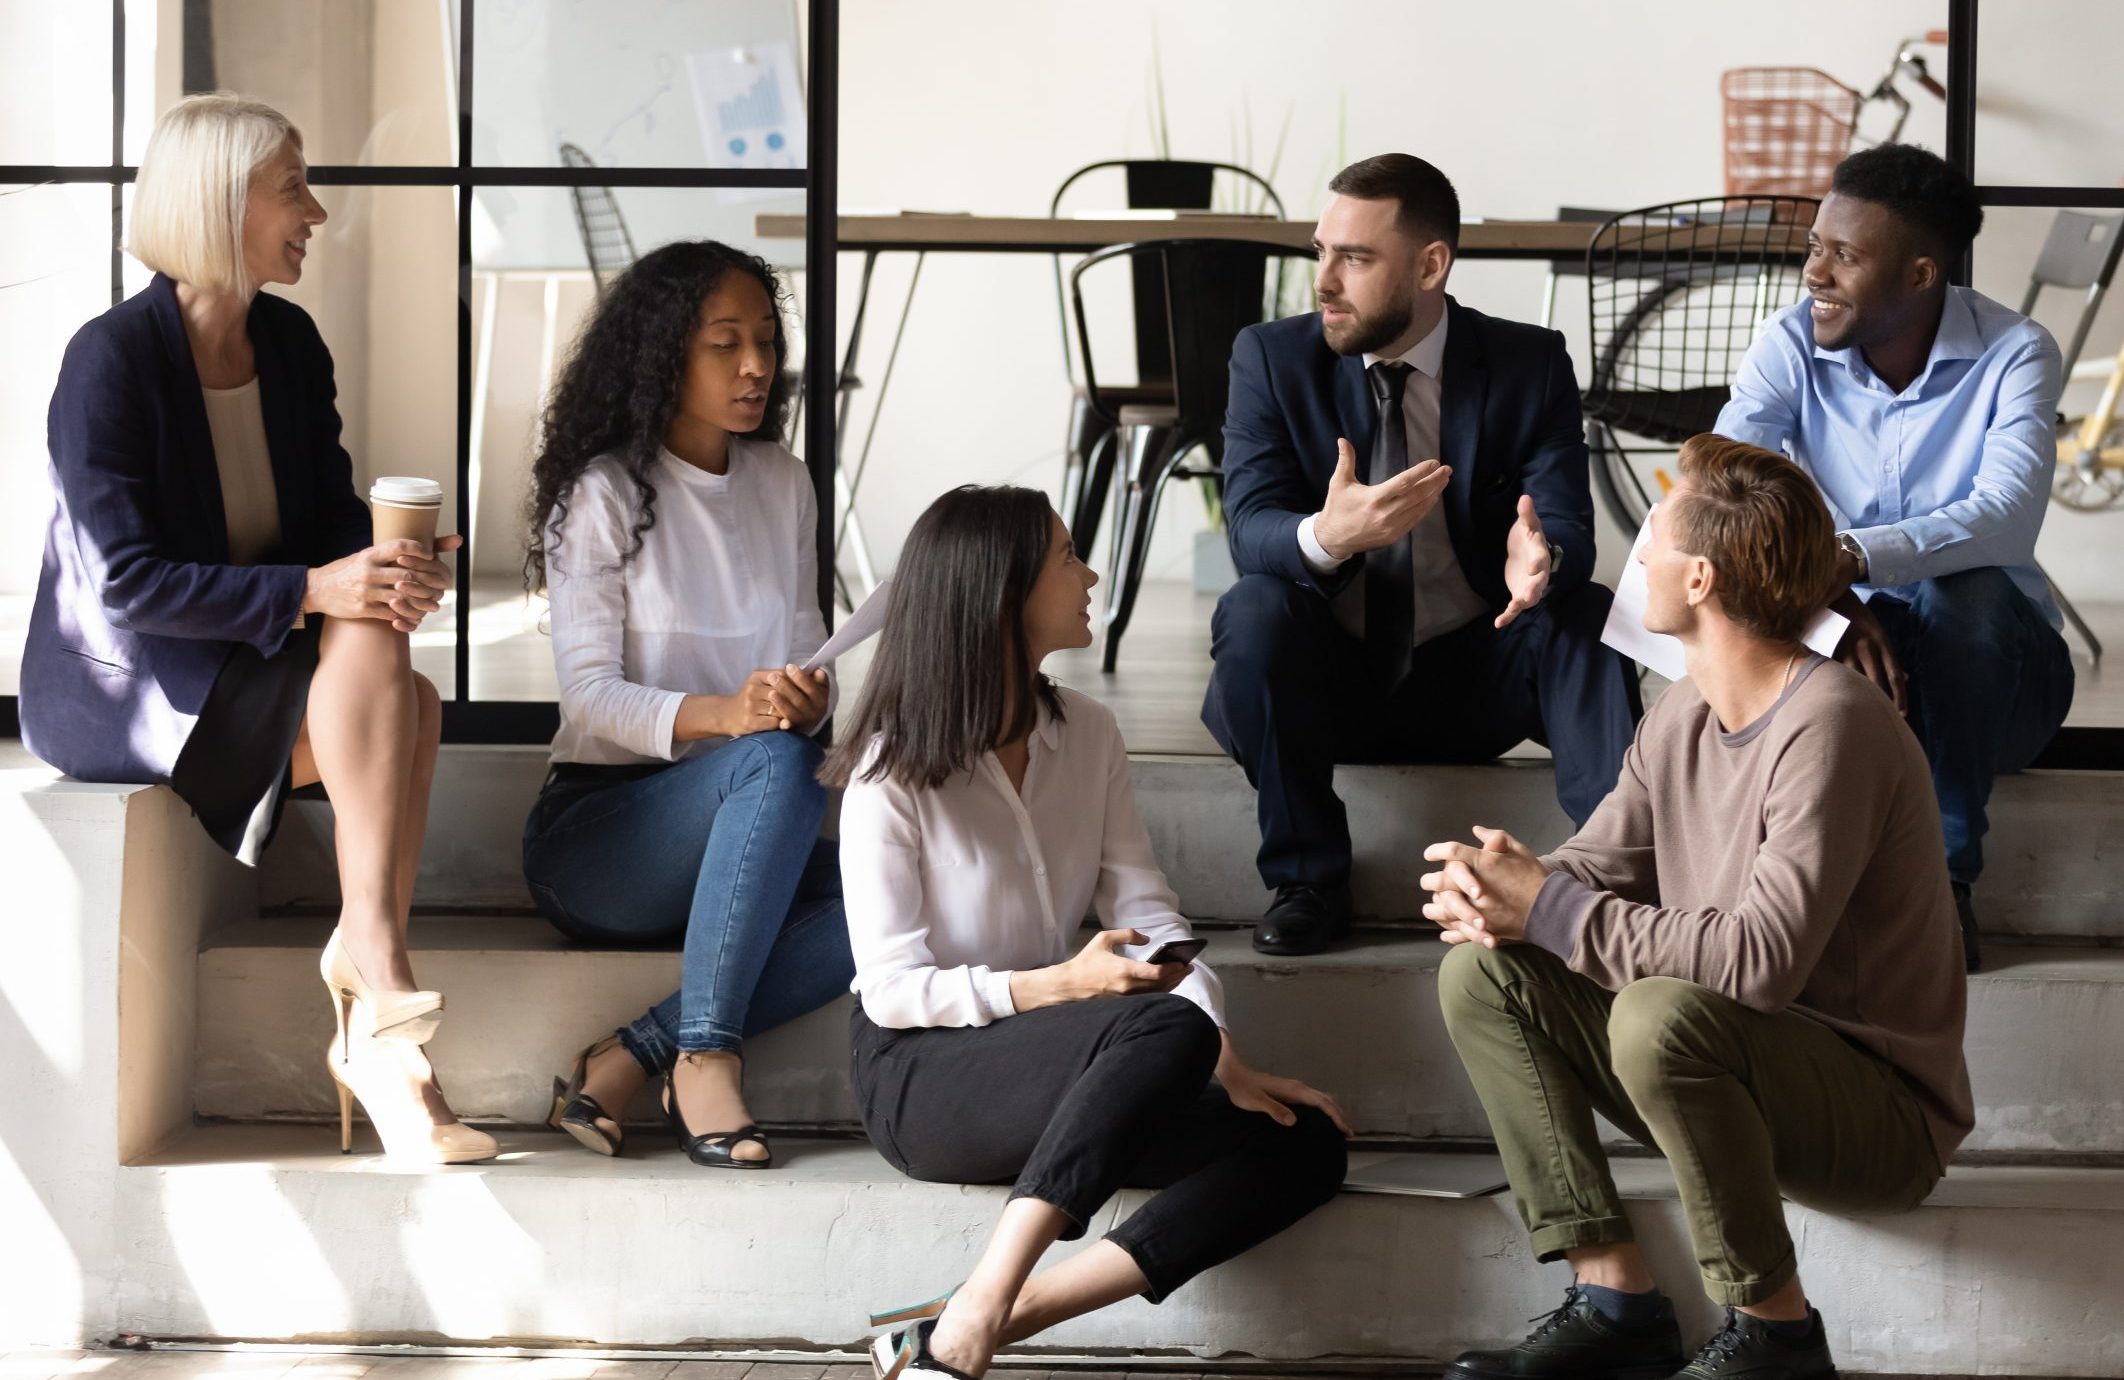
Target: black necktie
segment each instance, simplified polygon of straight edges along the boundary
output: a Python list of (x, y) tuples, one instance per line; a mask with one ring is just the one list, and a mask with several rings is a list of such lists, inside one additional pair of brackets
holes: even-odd
[[(1412, 534), (1367, 554), (1365, 570), (1365, 658), (1382, 688), (1393, 689), (1407, 673), (1411, 661), (1414, 621)], [(1366, 482), (1376, 486), (1409, 468), (1403, 396), (1412, 365), (1382, 361), (1369, 366), (1368, 378), (1379, 415)]]

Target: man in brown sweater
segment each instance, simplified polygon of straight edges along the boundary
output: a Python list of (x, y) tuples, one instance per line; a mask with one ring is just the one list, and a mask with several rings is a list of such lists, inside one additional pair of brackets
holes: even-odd
[(1439, 975), (1446, 1024), (1486, 1108), (1538, 1259), (1569, 1258), (1577, 1278), (1563, 1304), (1515, 1349), (1464, 1353), (1447, 1373), (1457, 1379), (1668, 1376), (1685, 1362), (1673, 1312), (1633, 1240), (1595, 1130), (1594, 1111), (1670, 1160), (1707, 1293), (1728, 1308), (1726, 1322), (1682, 1374), (1779, 1380), (1834, 1374), (1823, 1328), (1801, 1289), (1780, 1196), (1828, 1211), (1891, 1212), (1921, 1203), (1974, 1119), (1961, 1047), (1966, 984), (1931, 775), (1921, 748), (1890, 702), (1856, 672), (1808, 652), (1798, 639), (1832, 583), (1836, 554), (1831, 518), (1809, 479), (1781, 455), (1707, 434), (1682, 448), (1682, 484), (1659, 506), (1646, 550), (1647, 627), (1683, 641), (1690, 671), (1645, 717), (1615, 788), (1576, 837), (1540, 859), (1502, 831), (1477, 827), (1481, 846), (1433, 844), (1425, 910), (1455, 946)]

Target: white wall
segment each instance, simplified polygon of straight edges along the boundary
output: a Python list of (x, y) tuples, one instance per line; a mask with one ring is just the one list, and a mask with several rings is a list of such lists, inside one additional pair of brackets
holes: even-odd
[[(911, 208), (1038, 214), (1066, 172), (1096, 158), (1153, 155), (1150, 91), (1155, 36), (1174, 156), (1242, 161), (1267, 172), (1288, 119), (1273, 177), (1293, 215), (1313, 214), (1327, 176), (1345, 160), (1393, 147), (1423, 153), (1453, 175), (1470, 215), (1544, 216), (1561, 204), (1624, 206), (1711, 193), (1721, 186), (1718, 73), (1730, 65), (1811, 64), (1863, 88), (1881, 73), (1897, 39), (1945, 21), (1945, 0), (1794, 0), (1772, 12), (1737, 0), (1640, 0), (1603, 7), (1523, 0), (1322, 4), (1299, 13), (1263, 0), (1081, 0), (1067, 7), (897, 0), (843, 8), (840, 195), (844, 209)], [(859, 510), (887, 565), (916, 514), (942, 487), (966, 481), (1056, 484), (1067, 401), (1050, 264), (1043, 256), (940, 256), (927, 264)], [(332, 215), (312, 278), (293, 294), (319, 315), (337, 357), (349, 443), (361, 472), (425, 472), (454, 484), (454, 196), (445, 189), (325, 189)], [(225, 80), (288, 105), (325, 161), (447, 161), (452, 117), (435, 0), (274, 1), (280, 22), (260, 24), (259, 0), (218, 0)], [(0, 297), (0, 480), (0, 595), (32, 587), (44, 507), (43, 410), (60, 343), (104, 291), (95, 188), (0, 198), (0, 280), (43, 279)], [(2020, 0), (1986, 9), (1978, 148), (1985, 178), (2110, 183), (2124, 170), (2124, 119), (2105, 98), (2104, 61), (2124, 35), (2124, 7), (2107, 0)], [(531, 360), (497, 358), (498, 390), (482, 458), (483, 569), (511, 569), (497, 543), (532, 427)], [(35, 74), (62, 71), (80, 36), (48, 7), (6, 1), (6, 39), (9, 119), (43, 120), (68, 88)], [(2118, 516), (2053, 512), (2042, 554), (2074, 592), (2124, 596), (2102, 553)], [(2016, 302), (2049, 213), (1995, 209), (1977, 252), (1977, 285)], [(1533, 318), (1542, 291), (1539, 267), (1464, 262), (1454, 276), (1461, 299), (1497, 314)], [(875, 384), (910, 267), (903, 257), (880, 266), (864, 376)], [(1179, 575), (1202, 505), (1177, 492), (1166, 507), (1154, 573)], [(174, 93), (174, 44), (155, 42), (154, 4), (135, 6), (129, 29), (170, 72), (132, 100), (133, 124)], [(531, 347), (542, 320), (535, 295), (505, 302), (505, 342)], [(2089, 359), (2106, 360), (2124, 336), (2124, 294), (2117, 295), (2089, 343)], [(1905, 137), (1939, 147), (1943, 111), (1921, 96)], [(1565, 284), (1559, 323), (1583, 341), (1583, 296)], [(2057, 293), (2038, 314), (2063, 335), (2077, 304)], [(843, 336), (852, 316), (856, 258), (840, 261)], [(340, 58), (367, 53), (366, 88)], [(72, 209), (64, 222), (33, 210), (63, 199)], [(867, 395), (852, 420), (859, 439), (870, 424)], [(2096, 386), (2080, 384), (2067, 403), (2084, 410)]]
[[(1898, 39), (1946, 23), (1945, 0), (1792, 0), (1773, 8), (1727, 0), (1635, 0), (1625, 5), (1560, 4), (1545, 0), (1406, 0), (1293, 7), (1262, 0), (1080, 0), (1068, 6), (1014, 6), (1007, 26), (980, 0), (901, 0), (843, 7), (840, 195), (844, 209), (913, 208), (1038, 215), (1069, 170), (1099, 158), (1154, 155), (1148, 99), (1154, 33), (1162, 62), (1172, 156), (1246, 162), (1265, 173), (1287, 113), (1289, 134), (1273, 178), (1293, 217), (1316, 213), (1327, 177), (1346, 160), (1394, 148), (1422, 154), (1453, 177), (1469, 216), (1543, 217), (1562, 205), (1623, 207), (1717, 193), (1722, 186), (1719, 72), (1742, 65), (1812, 65), (1864, 90), (1884, 71)], [(1056, 485), (1067, 401), (1049, 261), (1045, 257), (955, 256), (928, 261), (859, 507), (874, 542), (888, 558), (920, 509), (944, 486), (967, 481)], [(2105, 0), (2033, 0), (2009, 11), (2029, 15), (2027, 36), (1987, 17), (1984, 135), (1995, 141), (1985, 163), (2004, 172), (2046, 148), (2049, 177), (2088, 161), (2087, 126), (2124, 127), (2097, 68), (2080, 63), (2081, 85), (2060, 84), (2050, 61), (2063, 45), (2107, 57), (2124, 35), (2124, 9)], [(1495, 314), (1531, 319), (1540, 311), (1540, 267), (1463, 262), (1452, 283), (1461, 300)], [(2005, 217), (1981, 247), (1978, 286), (2016, 302), (2048, 213)], [(1154, 554), (1154, 574), (1180, 575), (1202, 505), (1173, 494)], [(1922, 95), (1903, 138), (1941, 148), (1945, 110)], [(880, 267), (873, 310), (898, 304), (909, 276), (906, 260)], [(1565, 284), (1559, 316), (1583, 362), (1583, 290)], [(2124, 582), (2070, 551), (2058, 565), (2122, 595)], [(2124, 327), (2120, 301), (2088, 348), (2094, 358), (2113, 352)], [(841, 286), (845, 334), (857, 260), (844, 254)], [(872, 335), (866, 377), (878, 374), (886, 340)], [(2077, 180), (2106, 183), (2123, 170), (2082, 168)], [(2096, 534), (2122, 516), (2081, 520)]]

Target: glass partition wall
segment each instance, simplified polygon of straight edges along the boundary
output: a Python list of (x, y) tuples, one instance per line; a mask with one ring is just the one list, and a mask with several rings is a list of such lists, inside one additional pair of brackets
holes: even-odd
[[(597, 277), (672, 239), (720, 238), (753, 248), (786, 274), (797, 314), (791, 340), (832, 339), (833, 282), (811, 283), (806, 264), (831, 260), (838, 0), (720, 0), (711, 6), (612, 0), (590, 7), (559, 0), (113, 0), (110, 5), (11, 6), (0, 66), (0, 460), (0, 735), (14, 735), (20, 652), (50, 503), (43, 420), (65, 344), (83, 323), (145, 285), (148, 274), (122, 251), (133, 178), (157, 113), (187, 92), (232, 89), (276, 105), (303, 130), (313, 183), (326, 210), (303, 281), (285, 293), (312, 314), (334, 356), (339, 407), (358, 485), (381, 473), (427, 476), (445, 487), (445, 525), (466, 535), (452, 598), (415, 636), (415, 662), (444, 692), (448, 740), (535, 743), (553, 731), (556, 693), (541, 596), (524, 588), (522, 502), (544, 394), (597, 293)], [(818, 468), (831, 458), (831, 408), (806, 405), (790, 445)], [(757, 215), (806, 213), (810, 240), (758, 240)], [(807, 399), (828, 396), (831, 375), (799, 351)], [(831, 529), (831, 486), (821, 482), (821, 541)]]

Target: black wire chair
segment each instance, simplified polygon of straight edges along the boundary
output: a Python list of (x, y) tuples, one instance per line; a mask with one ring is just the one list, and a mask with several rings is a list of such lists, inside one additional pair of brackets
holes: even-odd
[[(610, 281), (632, 265), (638, 255), (611, 188), (578, 186), (570, 189), (576, 219), (597, 290), (601, 294)], [(581, 147), (565, 142), (558, 147), (563, 167), (593, 170), (597, 165)]]
[[(1230, 356), (1237, 334), (1277, 312), (1283, 260), (1312, 257), (1309, 251), (1248, 240), (1191, 238), (1121, 244), (1093, 253), (1071, 270), (1069, 287), (1078, 336), (1082, 343), (1086, 407), (1114, 434), (1113, 450), (1125, 448), (1131, 460), (1114, 526), (1101, 668), (1111, 674), (1140, 589), (1163, 490), (1173, 479), (1198, 478), (1212, 482), (1221, 498), (1223, 426), (1228, 398)], [(1133, 390), (1101, 384), (1090, 344), (1083, 285), (1086, 274), (1121, 263), (1156, 267), (1164, 334), (1156, 357), (1169, 362), (1170, 401), (1132, 402)], [(1080, 551), (1090, 543), (1089, 534), (1077, 532)]]
[[(1059, 218), (1072, 193), (1087, 177), (1118, 170), (1122, 176), (1128, 210), (1210, 211), (1215, 208), (1220, 177), (1231, 188), (1235, 211), (1284, 218), (1284, 206), (1268, 181), (1250, 170), (1232, 163), (1168, 160), (1105, 160), (1080, 167), (1061, 182), (1050, 203), (1049, 218)], [(1075, 382), (1081, 350), (1071, 339), (1071, 312), (1065, 289), (1061, 255), (1052, 258), (1066, 370), (1074, 383), (1066, 445), (1060, 507), (1082, 556), (1091, 553), (1116, 464), (1119, 441), (1109, 421), (1090, 407), (1084, 386)], [(1172, 363), (1166, 352), (1165, 292), (1157, 262), (1138, 262), (1133, 269), (1134, 332), (1138, 382), (1128, 389), (1108, 389), (1118, 405), (1169, 405), (1172, 395)]]
[[(1679, 202), (1625, 212), (1608, 219), (1594, 232), (1586, 253), (1593, 358), (1591, 382), (1583, 397), (1594, 480), (1604, 502), (1624, 532), (1635, 533), (1655, 500), (1635, 457), (1671, 453), (1690, 436), (1713, 429), (1741, 360), (1768, 316), (1801, 297), (1807, 233), (1820, 203), (1808, 197), (1760, 195)], [(1654, 444), (1624, 445), (1625, 434)]]

